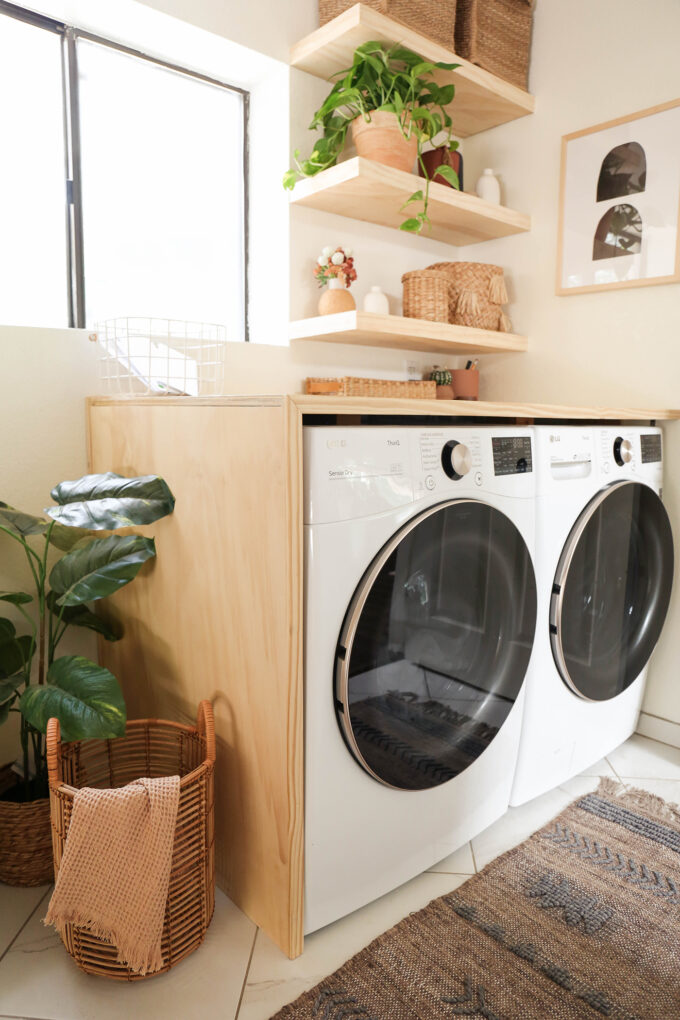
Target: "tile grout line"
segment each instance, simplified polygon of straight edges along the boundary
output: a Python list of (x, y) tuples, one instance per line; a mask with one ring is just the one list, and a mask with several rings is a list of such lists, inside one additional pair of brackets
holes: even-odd
[(605, 760), (614, 773), (618, 781), (622, 783), (625, 789), (627, 785), (623, 780), (612, 763), (606, 755), (604, 760)]
[(51, 890), (49, 888), (40, 899), (16, 933), (0, 956), (0, 964), (4, 959), (5, 957), (10, 951), (15, 942), (46, 898), (50, 894)]
[(478, 870), (472, 840), (469, 841), (471, 857), (472, 857), (473, 865), (475, 870), (475, 874), (479, 874)]
[(466, 872), (458, 872), (438, 871), (435, 869), (430, 869), (426, 872), (422, 873), (423, 874), (451, 875), (453, 877), (464, 877), (466, 878), (473, 877), (476, 872), (472, 873)]
[(241, 991), (234, 1018), (234, 1020), (237, 1020), (240, 1012), (246, 987), (255, 947), (259, 930), (260, 929), (256, 927), (250, 952), (243, 980)]

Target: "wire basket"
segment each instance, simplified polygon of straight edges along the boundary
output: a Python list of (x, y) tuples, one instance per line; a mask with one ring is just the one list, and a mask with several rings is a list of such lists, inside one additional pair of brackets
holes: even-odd
[(119, 317), (96, 323), (96, 340), (100, 349), (100, 377), (105, 391), (114, 393), (187, 395), (191, 396), (216, 395), (223, 393), (226, 331), (223, 325), (146, 317)]

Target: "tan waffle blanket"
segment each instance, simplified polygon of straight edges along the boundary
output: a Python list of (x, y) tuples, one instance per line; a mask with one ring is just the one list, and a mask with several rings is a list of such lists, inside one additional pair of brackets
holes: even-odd
[(56, 884), (44, 923), (53, 925), (60, 931), (69, 923), (85, 928), (117, 948), (119, 961), (128, 965), (132, 971), (143, 974), (159, 970), (162, 965), (161, 941), (170, 874), (179, 797), (179, 776), (152, 779), (142, 778), (122, 788), (104, 790), (85, 788), (75, 793), (71, 820)]

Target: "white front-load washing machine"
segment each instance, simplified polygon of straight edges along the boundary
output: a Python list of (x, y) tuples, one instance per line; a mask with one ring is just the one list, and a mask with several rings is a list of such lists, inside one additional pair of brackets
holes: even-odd
[(527, 679), (522, 735), (511, 803), (518, 806), (584, 770), (626, 740), (635, 731), (645, 684), (647, 664), (662, 629), (669, 603), (673, 573), (673, 541), (668, 516), (661, 500), (662, 470), (662, 436), (659, 429), (631, 427), (539, 427), (535, 428), (536, 508), (536, 568), (538, 592), (538, 614), (534, 655)]
[(312, 932), (391, 890), (448, 855), (499, 817), (507, 808), (520, 735), (524, 680), (532, 650), (537, 605), (533, 564), (534, 490), (532, 434), (526, 427), (365, 427), (308, 427), (304, 428), (305, 536), (305, 933)]

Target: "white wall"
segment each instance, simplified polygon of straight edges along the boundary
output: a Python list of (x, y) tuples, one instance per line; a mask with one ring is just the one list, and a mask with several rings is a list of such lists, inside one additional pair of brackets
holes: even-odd
[[(30, 513), (41, 514), (44, 507), (51, 505), (50, 490), (59, 481), (81, 477), (87, 471), (84, 394), (96, 392), (98, 385), (97, 347), (87, 339), (87, 334), (73, 330), (43, 330), (0, 327), (0, 434), (2, 438), (2, 454), (0, 458), (0, 500)], [(31, 578), (20, 547), (4, 534), (0, 534), (0, 590), (31, 590)], [(0, 728), (0, 765), (16, 755), (15, 719)], [(82, 632), (68, 650), (92, 657), (97, 653), (90, 633)], [(3, 604), (0, 615), (12, 617), (21, 626), (20, 617)]]

